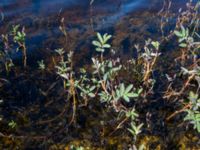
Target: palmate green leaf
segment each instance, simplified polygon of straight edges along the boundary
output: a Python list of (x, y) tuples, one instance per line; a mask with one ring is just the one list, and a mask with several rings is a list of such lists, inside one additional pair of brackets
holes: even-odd
[(119, 71), (122, 67), (121, 64), (120, 66), (116, 67), (113, 68), (112, 71), (115, 72)]
[(190, 91), (188, 99), (193, 103), (196, 103), (198, 98), (198, 94), (197, 94), (192, 91)]
[(103, 79), (105, 82), (108, 78), (108, 73), (107, 73), (103, 75)]
[(125, 87), (123, 83), (120, 85), (120, 95), (123, 96), (125, 89)]
[(83, 93), (87, 93), (87, 91), (83, 88), (79, 86), (78, 87)]
[(143, 125), (144, 124), (141, 124), (137, 126), (136, 127), (135, 123), (132, 122), (131, 124), (131, 128), (128, 128), (128, 131), (134, 136), (139, 135), (137, 134), (141, 133), (141, 129)]
[(178, 37), (183, 37), (183, 34), (180, 32), (176, 30), (175, 29), (174, 34)]
[(187, 47), (187, 44), (186, 43), (182, 43), (178, 45), (183, 48)]
[(130, 92), (133, 87), (133, 85), (131, 84), (126, 88), (125, 92), (126, 94)]
[(103, 52), (106, 51), (102, 48), (96, 48), (96, 51), (99, 52)]
[(16, 34), (16, 33), (18, 30), (20, 26), (21, 25), (16, 25), (12, 27), (12, 33), (15, 34)]
[(196, 127), (198, 132), (200, 133), (200, 123), (198, 122), (196, 126), (198, 127)]
[(186, 36), (186, 31), (184, 27), (184, 26), (181, 25), (181, 31), (183, 36)]
[(181, 38), (180, 39), (179, 37), (178, 42), (181, 43), (185, 40), (187, 39), (184, 37)]
[(104, 43), (103, 48), (110, 48), (112, 46), (109, 44), (105, 44)]
[(158, 50), (160, 45), (161, 44), (157, 41), (152, 41), (151, 44), (152, 44), (154, 48)]
[(137, 93), (140, 95), (142, 93), (143, 89), (144, 88), (140, 88)]
[(188, 37), (189, 35), (189, 31), (188, 27), (185, 31), (185, 37)]
[(118, 100), (121, 96), (120, 93), (120, 91), (119, 90), (116, 90), (116, 95)]
[(20, 33), (18, 30), (17, 35), (18, 37), (22, 37), (21, 31)]
[(128, 96), (126, 95), (124, 95), (123, 98), (126, 102), (130, 102), (130, 100)]
[(92, 41), (92, 43), (94, 46), (101, 47), (101, 43), (97, 41)]
[(11, 120), (8, 124), (9, 127), (14, 128), (18, 125), (17, 124), (15, 121)]
[(91, 86), (89, 90), (92, 91), (96, 88), (96, 86), (92, 86), (92, 88)]
[(104, 41), (100, 33), (97, 33), (97, 37), (101, 44), (104, 44)]
[(109, 61), (108, 63), (108, 67), (111, 68), (113, 67), (112, 61)]
[(101, 96), (100, 97), (100, 100), (103, 104), (103, 102), (107, 102), (111, 101), (112, 97), (112, 96), (103, 91), (97, 95)]
[(194, 129), (197, 129), (198, 132), (200, 132), (200, 122), (195, 116), (195, 120), (191, 121), (195, 123), (193, 123), (194, 125)]
[(141, 133), (141, 129), (143, 125), (144, 124), (141, 124), (137, 126), (135, 130), (136, 134), (136, 135), (140, 133)]
[(141, 145), (140, 145), (138, 150), (144, 150), (145, 149), (145, 145), (143, 144)]
[(132, 135), (136, 135), (135, 134), (134, 130), (133, 130), (129, 128), (127, 129)]
[(139, 94), (137, 93), (131, 92), (133, 93), (128, 93), (127, 96), (131, 98), (135, 98), (139, 97)]
[(95, 94), (93, 93), (89, 93), (88, 96), (91, 96), (89, 97), (94, 98), (95, 96)]
[(105, 50), (101, 48), (96, 48), (96, 51), (99, 52), (104, 52)]
[(104, 42), (106, 43), (112, 36), (107, 34), (107, 33), (103, 35)]

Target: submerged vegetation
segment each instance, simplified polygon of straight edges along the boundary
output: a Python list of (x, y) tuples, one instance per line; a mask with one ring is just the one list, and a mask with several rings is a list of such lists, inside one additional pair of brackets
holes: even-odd
[[(61, 47), (56, 48), (50, 58), (41, 59), (36, 62), (37, 67), (30, 68), (29, 57), (27, 53), (26, 36), (25, 28), (20, 25), (14, 25), (11, 29), (11, 33), (1, 35), (0, 64), (0, 129), (0, 149), (59, 149), (74, 150), (97, 149), (125, 149), (134, 150), (157, 149), (200, 149), (199, 141), (200, 131), (200, 37), (199, 10), (200, 2), (188, 2), (185, 10), (180, 10), (173, 19), (177, 20), (170, 31), (164, 29), (168, 26), (171, 26), (168, 21), (168, 15), (171, 4), (170, 0), (157, 15), (161, 15), (160, 28), (161, 37), (148, 38), (139, 44), (135, 43), (134, 47), (135, 55), (127, 58), (120, 57), (119, 52), (113, 48), (112, 41), (117, 37), (108, 33), (98, 32), (93, 32), (93, 36), (90, 41), (92, 49), (91, 57), (87, 61), (77, 62), (77, 58), (76, 51), (71, 50), (71, 38), (64, 23), (64, 18), (61, 19), (60, 30), (63, 35), (65, 44)], [(20, 50), (22, 57), (22, 63), (15, 64), (10, 52), (12, 49)], [(176, 52), (175, 56), (170, 49), (167, 53), (165, 48), (168, 44)], [(95, 3), (95, 1), (91, 1), (91, 5)]]

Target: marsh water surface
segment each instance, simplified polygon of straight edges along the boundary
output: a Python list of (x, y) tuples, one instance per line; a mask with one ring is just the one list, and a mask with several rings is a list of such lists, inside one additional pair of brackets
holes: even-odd
[[(1, 15), (0, 26), (0, 30), (3, 34), (10, 29), (11, 29), (12, 25), (20, 24), (21, 26), (25, 26), (27, 35), (28, 35), (27, 42), (30, 56), (36, 59), (38, 58), (44, 57), (45, 53), (55, 49), (59, 47), (59, 41), (61, 33), (60, 34), (59, 27), (61, 18), (65, 18), (65, 23), (69, 33), (71, 35), (77, 46), (72, 49), (82, 49), (81, 45), (82, 46), (87, 44), (83, 40), (85, 37), (90, 35), (93, 30), (93, 32), (100, 31), (104, 31), (114, 34), (120, 32), (123, 30), (129, 30), (129, 33), (143, 32), (155, 32), (154, 21), (150, 24), (148, 23), (154, 16), (162, 7), (163, 1), (157, 0), (94, 0), (92, 4), (90, 0), (0, 0), (0, 11)], [(172, 0), (172, 6), (175, 10), (173, 11), (177, 12), (179, 7), (184, 7), (186, 0)], [(53, 40), (53, 45), (48, 42)], [(14, 57), (19, 56), (14, 56), (17, 54), (13, 53)], [(133, 42), (138, 40), (132, 40)]]

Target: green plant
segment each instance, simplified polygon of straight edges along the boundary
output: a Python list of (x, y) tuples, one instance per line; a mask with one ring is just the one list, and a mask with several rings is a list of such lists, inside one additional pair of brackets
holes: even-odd
[[(114, 131), (115, 131), (121, 127), (126, 121), (130, 120), (130, 125), (129, 132), (131, 132), (134, 137), (135, 141), (136, 140), (136, 136), (141, 132), (142, 125), (144, 124), (136, 125), (136, 119), (139, 115), (136, 113), (135, 109), (131, 109), (129, 112), (129, 109), (125, 109), (126, 107), (122, 105), (121, 101), (123, 100), (127, 103), (133, 102), (130, 100), (132, 100), (136, 101), (141, 94), (143, 90), (142, 88), (137, 88), (132, 84), (128, 84), (126, 87), (126, 84), (122, 81), (118, 80), (119, 76), (119, 72), (121, 71), (122, 65), (120, 61), (120, 59), (108, 59), (104, 60), (103, 55), (105, 51), (105, 47), (108, 49), (112, 46), (108, 44), (107, 43), (108, 39), (112, 38), (106, 34), (102, 35), (98, 34), (97, 32), (97, 37), (99, 41), (93, 41), (93, 45), (97, 46), (96, 47), (96, 51), (101, 53), (100, 59), (96, 58), (92, 58), (94, 71), (93, 74), (93, 82), (95, 82), (98, 86), (96, 94), (97, 93), (98, 94), (101, 101), (111, 105), (118, 112), (120, 116), (124, 118), (119, 124)], [(159, 45), (156, 41), (153, 45), (158, 49)], [(121, 116), (120, 114), (126, 114)], [(107, 45), (107, 46), (103, 46), (103, 45)]]
[(58, 70), (57, 72), (66, 82), (65, 86), (69, 93), (73, 93), (74, 101), (74, 109), (75, 111), (76, 100), (75, 96), (80, 97), (84, 100), (86, 106), (89, 99), (98, 98), (102, 103), (106, 103), (111, 106), (118, 112), (124, 111), (126, 115), (125, 116), (125, 120), (131, 119), (131, 127), (137, 127), (129, 130), (134, 131), (134, 136), (136, 136), (140, 133), (140, 129), (143, 125), (136, 126), (135, 120), (133, 114), (134, 111), (128, 115), (129, 111), (128, 110), (124, 110), (125, 106), (123, 106), (122, 101), (129, 103), (133, 100), (136, 101), (141, 94), (143, 90), (142, 88), (138, 88), (134, 87), (134, 85), (130, 83), (126, 85), (123, 81), (119, 79), (119, 74), (118, 74), (122, 67), (121, 63), (119, 59), (104, 59), (104, 55), (105, 49), (110, 49), (111, 45), (107, 43), (111, 36), (107, 34), (102, 35), (98, 32), (97, 35), (98, 41), (94, 40), (92, 43), (96, 46), (96, 51), (100, 53), (100, 57), (98, 56), (92, 58), (93, 68), (93, 72), (87, 72), (86, 69), (82, 68), (80, 70), (79, 76), (75, 75), (72, 65), (72, 53), (68, 53), (68, 60), (64, 62), (64, 56), (63, 58), (64, 52), (61, 50), (57, 50), (58, 54), (63, 57), (62, 58), (59, 66), (55, 66)]
[[(111, 38), (111, 35), (106, 34), (102, 35), (98, 32), (97, 35), (98, 41), (94, 40), (92, 43), (96, 46), (96, 51), (101, 53), (100, 59), (96, 58), (92, 58), (93, 66), (94, 70), (93, 75), (93, 82), (97, 83), (98, 87), (98, 92), (97, 92), (100, 97), (101, 102), (106, 102), (114, 104), (120, 103), (119, 102), (119, 100), (123, 99), (127, 102), (130, 102), (130, 98), (137, 98), (142, 91), (142, 89), (137, 90), (133, 88), (133, 84), (129, 84), (126, 89), (125, 87), (125, 83), (118, 83), (116, 79), (118, 78), (118, 72), (121, 70), (122, 66), (120, 63), (120, 60), (109, 59), (105, 60), (104, 61), (103, 56), (106, 47), (108, 49), (112, 46), (106, 42)], [(113, 106), (116, 107), (115, 105)]]
[(132, 121), (131, 123), (131, 127), (129, 128), (128, 129), (129, 132), (131, 133), (135, 140), (136, 140), (137, 135), (142, 132), (141, 129), (143, 125), (144, 124), (136, 125), (135, 122)]
[[(67, 87), (65, 86), (70, 86), (71, 82), (70, 84), (70, 78), (72, 78), (72, 77), (74, 73), (73, 74), (72, 61), (73, 53), (71, 50), (68, 55), (67, 60), (64, 59), (64, 55), (65, 53), (63, 49), (62, 48), (60, 49), (56, 49), (55, 52), (59, 54), (60, 58), (60, 60), (59, 64), (54, 67), (57, 69), (57, 74), (61, 76), (63, 79), (63, 85), (65, 89)], [(68, 83), (65, 82), (68, 81)]]
[(187, 114), (184, 119), (185, 121), (189, 121), (189, 123), (193, 125), (195, 130), (196, 128), (197, 130), (200, 134), (200, 97), (199, 99), (198, 94), (195, 94), (195, 93), (191, 91), (188, 98), (189, 99), (190, 107), (184, 111), (187, 113)]
[(133, 91), (133, 86), (131, 83), (126, 89), (123, 82), (122, 84), (119, 85), (119, 89), (116, 89), (116, 93), (115, 100), (118, 100), (122, 98), (127, 102), (130, 102), (130, 98), (138, 98), (140, 95), (142, 91), (142, 89), (140, 89), (137, 91)]
[(143, 125), (144, 124), (142, 124), (137, 125), (136, 123), (136, 119), (139, 117), (138, 112), (137, 114), (134, 108), (130, 110), (125, 112), (126, 117), (130, 119), (130, 128), (128, 128), (128, 130), (132, 135), (135, 141), (136, 139), (138, 134), (141, 133), (141, 129)]
[(27, 65), (27, 51), (25, 41), (26, 35), (25, 30), (24, 26), (20, 32), (19, 28), (20, 30), (20, 25), (16, 25), (15, 27), (14, 25), (12, 29), (13, 41), (18, 44), (17, 52), (18, 50), (22, 50), (23, 56), (23, 64), (25, 68)]
[(85, 149), (81, 146), (77, 146), (71, 145), (70, 148), (70, 150), (83, 150)]
[(45, 70), (46, 69), (46, 65), (44, 64), (44, 60), (40, 60), (42, 61), (38, 61), (38, 65), (40, 70)]
[(97, 33), (97, 39), (99, 40), (96, 40), (92, 41), (92, 44), (96, 47), (96, 51), (99, 52), (101, 52), (101, 61), (103, 61), (103, 54), (105, 51), (105, 49), (107, 49), (111, 47), (111, 45), (107, 43), (109, 39), (111, 39), (112, 36), (106, 33), (107, 34), (102, 35), (99, 33)]
[(112, 46), (106, 42), (108, 42), (108, 41), (112, 36), (107, 34), (107, 33), (102, 36), (100, 33), (97, 33), (97, 36), (98, 40), (94, 40), (92, 43), (95, 47), (96, 45), (96, 51), (99, 52), (103, 52), (101, 53), (105, 52), (106, 47), (107, 48), (110, 48)]
[(144, 84), (148, 86), (151, 85), (153, 88), (153, 86), (155, 82), (155, 80), (151, 78), (151, 73), (153, 72), (154, 68), (155, 65), (158, 58), (161, 54), (159, 51), (160, 43), (157, 41), (152, 41), (151, 39), (147, 39), (149, 40), (145, 41), (144, 52), (139, 56), (142, 60), (144, 64), (143, 65), (144, 70), (143, 73), (143, 80)]
[(8, 126), (12, 128), (12, 129), (16, 128), (17, 124), (15, 121), (11, 120), (8, 124)]
[(0, 54), (0, 61), (4, 66), (7, 74), (10, 74), (8, 73), (12, 70), (11, 69), (14, 65), (12, 60), (7, 53), (8, 52), (5, 52), (1, 51)]
[(199, 49), (200, 47), (200, 43), (199, 41), (195, 41), (195, 39), (198, 39), (196, 38), (200, 39), (200, 37), (198, 33), (197, 32), (193, 32), (195, 33), (194, 35), (191, 31), (191, 34), (189, 28), (185, 28), (182, 24), (181, 27), (180, 31), (176, 30), (175, 29), (174, 33), (178, 38), (179, 46), (183, 48), (187, 48), (192, 54), (193, 55), (195, 55)]
[(12, 60), (8, 51), (9, 49), (9, 39), (8, 41), (9, 37), (8, 34), (2, 34), (1, 38), (3, 42), (4, 47), (0, 52), (0, 60), (1, 64), (3, 64), (7, 74), (10, 74), (8, 73), (12, 70), (11, 69), (14, 65)]
[(187, 27), (186, 29), (182, 26), (181, 25), (181, 30), (179, 31), (175, 30), (174, 32), (177, 37), (179, 38), (178, 43), (179, 41), (179, 46), (182, 47), (187, 47), (187, 41), (189, 40), (193, 41), (193, 38), (191, 37), (189, 37), (189, 30)]

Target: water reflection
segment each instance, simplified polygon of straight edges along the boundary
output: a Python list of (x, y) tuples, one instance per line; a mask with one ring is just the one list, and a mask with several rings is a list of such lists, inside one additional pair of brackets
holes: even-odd
[[(94, 31), (98, 31), (110, 27), (116, 28), (114, 26), (121, 21), (124, 16), (130, 18), (135, 17), (140, 18), (144, 20), (144, 13), (147, 18), (152, 15), (152, 10), (156, 9), (156, 13), (161, 7), (164, 0), (95, 0), (91, 8), (90, 4), (90, 0), (0, 0), (0, 13), (4, 13), (3, 14), (4, 21), (0, 20), (0, 31), (2, 34), (4, 30), (9, 30), (11, 25), (20, 24), (26, 27), (28, 37), (27, 41), (29, 52), (38, 47), (43, 47), (42, 42), (50, 38), (57, 37), (61, 34), (58, 29), (59, 23), (61, 18), (64, 17), (66, 21), (66, 23), (68, 30), (78, 30), (79, 34), (83, 35), (83, 31), (87, 33), (87, 37), (88, 35), (87, 30), (91, 29), (92, 25)], [(185, 4), (186, 0), (174, 0), (172, 5), (176, 5)], [(132, 16), (131, 14), (139, 12), (137, 16)], [(54, 38), (55, 43), (59, 38)], [(93, 20), (91, 25), (91, 19)], [(80, 36), (78, 40), (80, 40)]]

